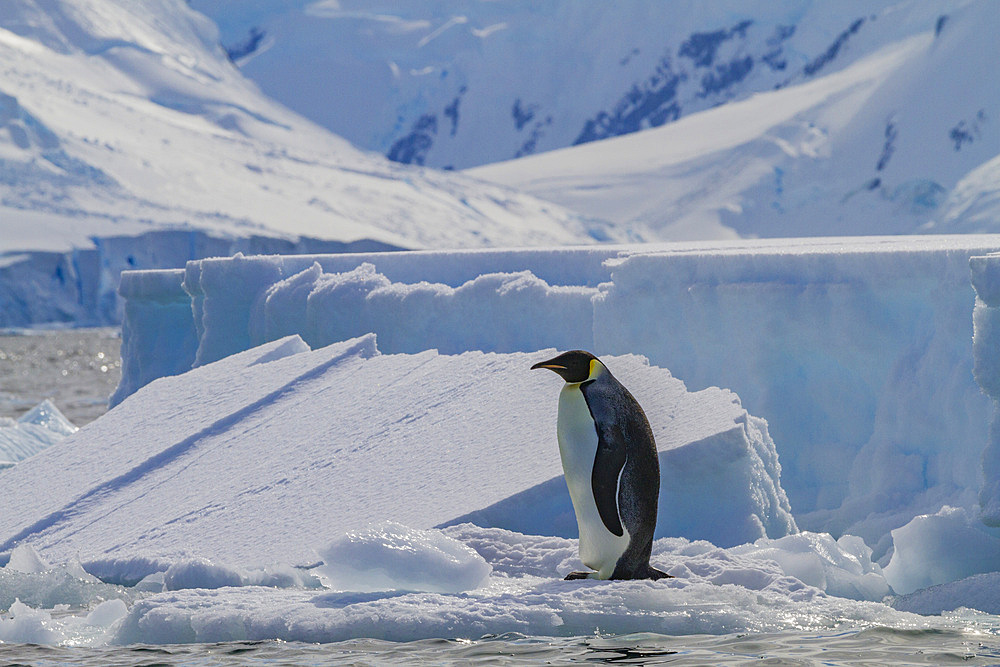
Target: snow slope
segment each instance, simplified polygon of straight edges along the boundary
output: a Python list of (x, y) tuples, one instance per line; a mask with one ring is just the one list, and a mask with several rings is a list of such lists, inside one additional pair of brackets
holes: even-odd
[(470, 170), (474, 176), (516, 187), (584, 213), (606, 219), (645, 240), (701, 238), (806, 236), (996, 230), (998, 217), (996, 169), (988, 166), (1000, 152), (1000, 97), (1000, 76), (990, 64), (1000, 58), (995, 35), (1000, 26), (1000, 13), (993, 2), (973, 2), (953, 12), (932, 29), (888, 44), (838, 71), (689, 116), (657, 129)]
[[(540, 204), (501, 188), (482, 187), (460, 177), (396, 167), (361, 151), (266, 98), (232, 66), (219, 46), (215, 26), (179, 0), (158, 0), (140, 5), (112, 0), (37, 4), (28, 0), (14, 0), (4, 10), (0, 43), (4, 65), (2, 151), (5, 179), (3, 250), (32, 249), (40, 239), (62, 250), (93, 235), (133, 234), (166, 226), (206, 229), (229, 236), (267, 235), (288, 238), (304, 236), (343, 241), (370, 239), (405, 247), (432, 245), (477, 245), (493, 242), (566, 241), (577, 238), (551, 219)], [(43, 213), (48, 234), (39, 233)]]
[[(526, 529), (529, 524), (550, 534), (576, 537), (576, 527), (553, 441), (558, 381), (527, 369), (545, 353), (442, 355), (432, 351), (411, 355), (379, 355), (372, 335), (312, 351), (295, 335), (149, 385), (78, 434), (3, 473), (0, 487), (20, 495), (19, 511), (0, 518), (0, 553), (27, 541), (49, 559), (65, 561), (75, 555), (92, 565), (141, 556), (176, 559), (188, 553), (238, 564), (312, 563), (316, 529), (336, 534), (388, 519), (425, 529), (504, 501), (483, 525)], [(780, 481), (780, 468), (764, 422), (746, 414), (732, 393), (715, 388), (689, 394), (680, 381), (632, 356), (608, 359), (650, 413), (667, 475), (662, 494), (663, 516), (656, 534), (708, 538), (723, 547), (796, 531)], [(55, 469), (66, 470), (57, 490), (42, 482)], [(725, 467), (706, 465), (709, 458), (731, 462)], [(285, 536), (279, 540), (261, 540), (261, 536)], [(528, 504), (514, 496), (530, 495)]]

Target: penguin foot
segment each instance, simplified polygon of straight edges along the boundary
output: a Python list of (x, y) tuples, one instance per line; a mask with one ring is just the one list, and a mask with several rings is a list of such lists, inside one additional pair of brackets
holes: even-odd
[(578, 571), (574, 571), (566, 575), (564, 578), (565, 581), (587, 579), (592, 578), (595, 573), (593, 572)]
[(675, 578), (674, 576), (666, 573), (651, 566), (649, 566), (648, 571), (648, 578), (653, 580), (657, 580), (663, 578)]

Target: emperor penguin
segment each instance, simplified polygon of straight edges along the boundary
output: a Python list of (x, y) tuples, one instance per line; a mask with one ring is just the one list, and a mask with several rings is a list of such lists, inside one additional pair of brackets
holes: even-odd
[(563, 469), (579, 529), (579, 550), (581, 561), (594, 572), (571, 572), (565, 579), (658, 579), (671, 576), (651, 566), (649, 562), (656, 521), (660, 479), (657, 451), (652, 431), (642, 408), (631, 394), (593, 354), (576, 349), (535, 364), (530, 369), (550, 369), (566, 380), (558, 398), (557, 437)]

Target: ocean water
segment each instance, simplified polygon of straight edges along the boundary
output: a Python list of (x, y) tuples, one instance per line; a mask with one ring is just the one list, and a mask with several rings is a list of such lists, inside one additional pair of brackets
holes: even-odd
[[(935, 629), (914, 630), (879, 627), (844, 627), (822, 632), (797, 630), (779, 633), (673, 636), (638, 634), (620, 636), (536, 637), (511, 634), (470, 639), (448, 637), (409, 642), (394, 642), (365, 638), (325, 644), (266, 641), (156, 646), (148, 645), (85, 647), (0, 643), (0, 665), (86, 665), (90, 666), (137, 665), (207, 666), (212, 665), (548, 665), (601, 663), (635, 665), (1000, 665), (1000, 617), (960, 610), (934, 623)], [(119, 335), (113, 328), (40, 332), (0, 332), (0, 416), (16, 417), (48, 397), (79, 427), (106, 412), (106, 398), (114, 389), (120, 376)]]
[(118, 329), (102, 328), (98, 329), (74, 329), (50, 331), (0, 331), (0, 417), (17, 418), (46, 398), (51, 399), (69, 420), (80, 427), (106, 412), (108, 398), (118, 384), (121, 375), (120, 334)]
[(581, 637), (559, 638), (506, 635), (475, 640), (436, 639), (399, 643), (369, 639), (359, 639), (328, 644), (306, 644), (272, 641), (207, 644), (87, 648), (0, 644), (0, 662), (6, 665), (22, 664), (40, 667), (71, 664), (98, 667), (121, 665), (158, 665), (195, 666), (224, 665), (299, 666), (324, 665), (529, 665), (597, 664), (697, 666), (701, 665), (1000, 665), (1000, 641), (994, 636), (978, 636), (958, 630), (927, 630), (913, 631), (871, 628), (824, 634), (785, 633), (760, 635), (684, 636), (680, 637), (646, 634), (611, 637)]

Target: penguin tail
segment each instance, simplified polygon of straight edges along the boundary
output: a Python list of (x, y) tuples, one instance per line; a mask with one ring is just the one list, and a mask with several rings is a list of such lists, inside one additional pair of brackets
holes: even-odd
[(648, 565), (648, 573), (647, 578), (654, 580), (658, 580), (664, 578), (675, 578), (674, 576), (666, 573), (658, 569)]

